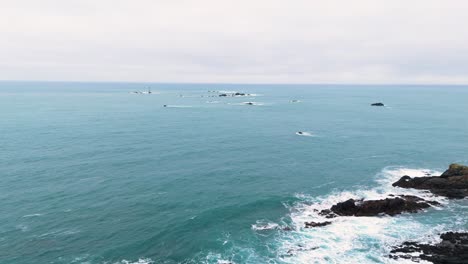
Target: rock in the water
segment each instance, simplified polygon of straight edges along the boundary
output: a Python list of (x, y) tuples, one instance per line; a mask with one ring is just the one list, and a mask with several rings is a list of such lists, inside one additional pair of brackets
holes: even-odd
[(437, 195), (443, 196), (454, 199), (461, 199), (468, 196), (468, 167), (462, 165), (456, 164), (452, 164), (447, 171), (444, 172), (441, 176), (437, 176), (419, 177), (412, 178), (406, 175), (401, 178), (396, 182), (391, 185), (404, 188), (410, 188), (428, 190)]
[(326, 209), (321, 211), (317, 214), (324, 216), (326, 217), (324, 218), (335, 218), (337, 215), (335, 213), (328, 209)]
[(305, 228), (320, 227), (328, 225), (329, 225), (333, 222), (326, 221), (324, 222), (305, 222)]
[(392, 216), (406, 212), (413, 213), (431, 206), (430, 203), (421, 198), (414, 196), (401, 196), (401, 197), (381, 199), (382, 200), (367, 200), (365, 201), (361, 200), (357, 201), (353, 199), (350, 199), (332, 206), (330, 210), (334, 213), (341, 216), (375, 216), (384, 214)]
[(430, 261), (436, 264), (457, 264), (468, 263), (468, 233), (462, 233), (446, 232), (439, 237), (443, 240), (439, 243), (434, 245), (411, 242), (405, 242), (391, 251), (390, 257), (396, 259), (403, 258), (412, 260), (418, 262), (422, 260)]
[(370, 105), (372, 106), (384, 106), (384, 104), (380, 102), (378, 103), (374, 103)]

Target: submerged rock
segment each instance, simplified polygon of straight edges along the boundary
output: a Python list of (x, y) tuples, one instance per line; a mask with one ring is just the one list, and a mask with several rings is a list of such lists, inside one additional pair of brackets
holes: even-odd
[(436, 176), (416, 177), (412, 178), (406, 175), (401, 178), (396, 182), (391, 185), (396, 187), (420, 189), (424, 190), (428, 190), (433, 193), (437, 195), (444, 196), (448, 198), (455, 199), (460, 199), (464, 198), (468, 196), (468, 166), (461, 165), (457, 164), (451, 164), (448, 170), (447, 170), (440, 176)]
[(372, 103), (371, 106), (384, 106), (384, 104), (380, 102), (376, 103)]
[(405, 242), (391, 251), (390, 257), (394, 259), (404, 258), (405, 259), (410, 259), (413, 261), (418, 262), (422, 260), (430, 261), (436, 264), (457, 264), (468, 263), (468, 233), (464, 232), (462, 233), (446, 232), (439, 237), (443, 240), (441, 242), (433, 245), (427, 244), (422, 244), (414, 242)]
[(340, 216), (376, 216), (384, 214), (392, 216), (406, 212), (413, 213), (426, 208), (429, 208), (433, 202), (428, 202), (421, 198), (414, 196), (402, 196), (394, 198), (389, 198), (378, 200), (357, 200), (352, 199), (333, 205), (330, 210), (334, 213)]
[(314, 246), (312, 247), (304, 246), (300, 244), (296, 245), (298, 246), (289, 249), (283, 257), (288, 257), (296, 255), (297, 252), (305, 251), (309, 251), (318, 249), (319, 247)]

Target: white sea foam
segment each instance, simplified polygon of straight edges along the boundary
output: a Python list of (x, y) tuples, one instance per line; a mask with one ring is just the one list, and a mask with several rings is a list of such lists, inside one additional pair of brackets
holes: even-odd
[(279, 225), (276, 223), (274, 223), (262, 220), (258, 220), (256, 223), (251, 226), (252, 230), (270, 230), (279, 228)]
[(210, 253), (207, 254), (205, 258), (201, 263), (212, 264), (212, 263), (221, 264), (235, 264), (235, 263), (225, 258), (220, 254), (218, 254), (210, 252)]
[[(402, 194), (413, 195), (447, 204), (447, 200), (422, 191), (395, 188), (390, 185), (404, 175), (417, 176), (423, 176), (428, 173), (439, 176), (440, 172), (420, 169), (410, 169), (390, 166), (377, 175), (378, 186), (373, 188), (363, 188), (353, 191), (334, 192), (330, 195), (315, 197), (300, 194), (296, 195), (302, 202), (291, 208), (291, 218), (293, 231), (285, 233), (278, 238), (279, 248), (278, 254), (282, 261), (290, 263), (415, 263), (401, 259), (395, 260), (388, 258), (390, 248), (407, 240), (426, 241), (435, 241), (437, 233), (443, 231), (444, 226), (428, 226), (412, 220), (410, 214), (405, 214), (393, 217), (386, 216), (378, 217), (340, 217), (328, 219), (318, 214), (321, 210), (330, 208), (334, 204), (350, 199), (378, 199), (385, 198), (391, 194), (398, 195)], [(304, 228), (304, 223), (312, 221), (319, 222), (332, 221), (331, 225), (308, 229)]]
[(138, 259), (138, 260), (134, 262), (126, 260), (123, 260), (119, 262), (114, 263), (117, 264), (151, 264), (155, 263), (154, 261), (148, 258), (142, 258)]
[(42, 214), (38, 213), (34, 214), (30, 214), (22, 216), (23, 218), (34, 217), (42, 216)]
[(234, 263), (228, 260), (218, 260), (217, 263), (220, 264), (234, 264)]

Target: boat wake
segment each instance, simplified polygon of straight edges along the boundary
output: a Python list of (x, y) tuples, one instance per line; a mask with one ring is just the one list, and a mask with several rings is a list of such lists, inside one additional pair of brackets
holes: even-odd
[(298, 131), (300, 132), (296, 132), (296, 135), (302, 136), (313, 137), (314, 135), (310, 132)]

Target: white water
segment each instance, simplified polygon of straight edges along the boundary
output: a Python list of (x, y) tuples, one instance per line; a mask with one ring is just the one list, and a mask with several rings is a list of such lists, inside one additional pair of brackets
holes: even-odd
[[(439, 176), (439, 172), (420, 169), (394, 168), (387, 168), (378, 174), (376, 180), (379, 184), (377, 187), (352, 191), (336, 192), (329, 195), (318, 197), (311, 197), (301, 194), (297, 195), (303, 202), (291, 208), (291, 215), (294, 231), (285, 233), (277, 239), (280, 246), (278, 255), (281, 260), (288, 263), (415, 263), (404, 259), (393, 260), (387, 257), (392, 247), (408, 240), (414, 240), (424, 242), (432, 242), (437, 241), (437, 234), (444, 230), (444, 226), (427, 226), (412, 220), (412, 216), (408, 213), (393, 217), (388, 216), (376, 217), (340, 217), (328, 219), (318, 214), (319, 210), (328, 209), (335, 204), (350, 199), (382, 199), (391, 194), (398, 195), (402, 194), (409, 195), (416, 195), (423, 198), (437, 201), (444, 205), (448, 203), (447, 199), (434, 196), (426, 192), (392, 187), (391, 184), (404, 175), (423, 176), (427, 173)], [(319, 222), (332, 221), (332, 225), (306, 229), (303, 223), (311, 221)]]

